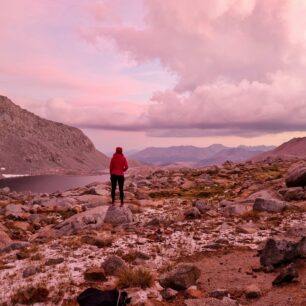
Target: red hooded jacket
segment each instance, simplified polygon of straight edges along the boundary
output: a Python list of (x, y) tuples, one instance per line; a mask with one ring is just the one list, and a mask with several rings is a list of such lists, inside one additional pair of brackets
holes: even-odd
[(110, 163), (110, 174), (113, 175), (118, 175), (123, 176), (125, 171), (128, 169), (128, 164), (126, 159), (122, 152), (122, 148), (118, 147), (117, 149), (116, 147), (116, 152), (113, 156)]

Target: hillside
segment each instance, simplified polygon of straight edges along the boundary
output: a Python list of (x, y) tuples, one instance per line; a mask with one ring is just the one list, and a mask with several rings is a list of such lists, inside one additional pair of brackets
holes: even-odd
[(284, 143), (272, 150), (258, 155), (253, 158), (254, 161), (258, 161), (263, 160), (268, 158), (271, 159), (279, 159), (277, 158), (284, 159), (306, 158), (306, 137), (302, 137), (298, 138), (294, 138)]
[(239, 162), (247, 160), (261, 153), (263, 151), (250, 150), (243, 148), (239, 147), (237, 148), (228, 148), (216, 153), (215, 155), (209, 158), (204, 159), (198, 162), (198, 165), (203, 165), (201, 166), (210, 165), (214, 165), (221, 164), (227, 160), (233, 162)]
[(96, 150), (89, 138), (85, 136), (81, 130), (66, 125), (41, 118), (19, 107), (6, 97), (0, 95), (0, 166), (2, 169), (2, 173), (17, 174), (53, 174), (57, 173), (64, 174), (72, 173), (79, 174), (92, 173), (107, 167), (109, 159), (103, 154)]

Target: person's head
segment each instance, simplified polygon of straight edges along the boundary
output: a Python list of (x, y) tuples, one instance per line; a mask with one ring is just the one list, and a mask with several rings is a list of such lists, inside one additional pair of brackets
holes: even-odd
[(116, 147), (116, 153), (119, 154), (123, 154), (123, 151), (122, 147)]

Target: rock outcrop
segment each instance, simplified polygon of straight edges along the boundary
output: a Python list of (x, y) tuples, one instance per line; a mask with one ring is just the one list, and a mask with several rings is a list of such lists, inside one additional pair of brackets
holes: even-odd
[(280, 212), (284, 210), (286, 207), (286, 203), (282, 201), (274, 199), (267, 199), (257, 198), (255, 201), (253, 206), (253, 210), (258, 211), (276, 212)]

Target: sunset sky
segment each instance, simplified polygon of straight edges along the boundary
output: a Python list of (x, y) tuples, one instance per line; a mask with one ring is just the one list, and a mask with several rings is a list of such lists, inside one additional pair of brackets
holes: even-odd
[(61, 122), (81, 128), (102, 152), (108, 152), (118, 145), (122, 145), (126, 150), (155, 146), (188, 145), (205, 146), (215, 143), (221, 143), (229, 146), (269, 144), (277, 145), (293, 137), (306, 135), (306, 0), (59, 0), (0, 0), (0, 94), (5, 95), (21, 106), (45, 118)]

